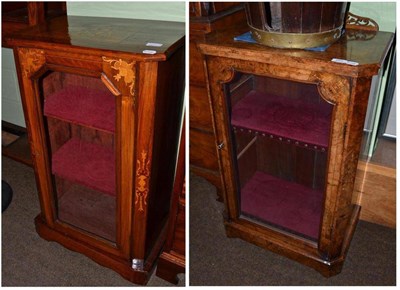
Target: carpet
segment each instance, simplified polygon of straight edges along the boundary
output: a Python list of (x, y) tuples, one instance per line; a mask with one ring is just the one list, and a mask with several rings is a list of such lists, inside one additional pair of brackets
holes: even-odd
[(396, 285), (396, 230), (363, 221), (359, 222), (345, 262), (341, 274), (330, 278), (325, 278), (313, 269), (239, 239), (226, 237), (222, 216), (224, 205), (216, 200), (217, 196), (215, 187), (202, 178), (192, 174), (190, 178), (189, 210), (190, 222), (190, 268), (189, 285), (194, 286), (334, 286)]
[[(39, 203), (33, 169), (3, 156), (2, 161), (2, 179), (8, 182), (13, 189), (14, 193), (13, 199), (9, 207), (2, 215), (2, 286), (138, 286), (124, 279), (117, 273), (94, 262), (85, 256), (67, 249), (57, 243), (45, 241), (39, 237), (35, 230), (34, 219), (39, 212)], [(148, 286), (175, 286), (156, 276), (156, 269), (148, 282)], [(185, 286), (184, 275), (179, 274), (179, 286)]]

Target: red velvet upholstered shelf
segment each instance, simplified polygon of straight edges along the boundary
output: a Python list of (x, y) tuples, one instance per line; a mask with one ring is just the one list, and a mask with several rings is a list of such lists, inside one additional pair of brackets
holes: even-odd
[(322, 207), (323, 195), (322, 191), (312, 189), (297, 183), (286, 181), (260, 171), (256, 171), (250, 179), (244, 186), (241, 191), (241, 205), (242, 213), (258, 220), (273, 224), (291, 231), (316, 240), (318, 238)]
[(108, 147), (86, 142), (73, 137), (58, 150), (53, 154), (52, 167), (52, 173), (58, 176), (66, 179), (70, 181), (75, 182), (93, 189), (98, 190), (111, 195), (115, 195), (115, 158), (113, 150)]
[(45, 115), (88, 127), (94, 128), (98, 130), (103, 130), (109, 132), (115, 132), (115, 98), (110, 92), (103, 90), (96, 90), (87, 88), (80, 86), (68, 86), (50, 95), (45, 100), (44, 113)]
[(232, 118), (231, 123), (236, 129), (249, 130), (272, 137), (282, 138), (282, 140), (307, 147), (312, 146), (316, 149), (327, 149), (329, 142), (329, 138), (331, 114), (331, 110), (330, 105), (321, 100), (321, 103), (306, 102), (301, 99), (294, 99), (267, 94), (258, 91), (252, 90), (235, 105), (232, 109)]

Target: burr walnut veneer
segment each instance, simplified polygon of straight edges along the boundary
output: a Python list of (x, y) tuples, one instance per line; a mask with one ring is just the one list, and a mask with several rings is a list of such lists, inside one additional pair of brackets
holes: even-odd
[(40, 202), (41, 212), (35, 219), (37, 232), (45, 239), (57, 242), (70, 249), (84, 254), (100, 264), (113, 269), (127, 279), (138, 284), (146, 283), (165, 240), (175, 168), (183, 102), (185, 43), (184, 23), (126, 19), (64, 16), (16, 33), (6, 41), (8, 45), (13, 46)]
[[(341, 39), (322, 52), (276, 49), (257, 44), (234, 41), (234, 37), (249, 30), (245, 27), (232, 27), (209, 35), (198, 46), (203, 55), (205, 71), (207, 78), (211, 115), (218, 166), (221, 177), (222, 193), (226, 208), (224, 219), (227, 235), (231, 237), (238, 237), (307, 265), (317, 270), (325, 276), (337, 275), (341, 270), (360, 214), (360, 206), (354, 203), (353, 191), (364, 121), (372, 77), (377, 73), (393, 40), (393, 34), (382, 32), (365, 32), (348, 30)], [(333, 58), (357, 62), (357, 65), (333, 62)]]
[(191, 171), (205, 178), (217, 187), (217, 192), (220, 200), (222, 200), (220, 194), (220, 177), (217, 160), (217, 154), (213, 140), (213, 134), (210, 108), (208, 102), (206, 83), (201, 55), (197, 48), (196, 43), (204, 39), (209, 34), (216, 30), (225, 28), (238, 23), (246, 23), (246, 19), (242, 3), (237, 2), (189, 2), (190, 12), (190, 57), (189, 61), (190, 67), (190, 113), (189, 117), (190, 131), (190, 136), (189, 140), (190, 148), (189, 152), (190, 156), (190, 167)]

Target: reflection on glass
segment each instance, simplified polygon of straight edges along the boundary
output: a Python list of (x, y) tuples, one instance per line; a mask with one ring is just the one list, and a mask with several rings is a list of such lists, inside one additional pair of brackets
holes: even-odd
[(320, 97), (316, 84), (307, 84), (243, 74), (238, 74), (236, 79), (226, 87), (230, 109), (232, 138), (235, 145), (239, 193), (238, 197), (242, 217), (280, 229), (313, 240), (318, 240), (321, 215), (324, 198), (327, 155), (333, 106)]
[(44, 109), (43, 109), (50, 147), (51, 170), (55, 189), (55, 198), (58, 219), (63, 222), (85, 231), (114, 242), (116, 238), (116, 214), (115, 155), (114, 139), (115, 123), (115, 98), (105, 87), (99, 79), (58, 72), (50, 72), (41, 81), (41, 88), (44, 98)]

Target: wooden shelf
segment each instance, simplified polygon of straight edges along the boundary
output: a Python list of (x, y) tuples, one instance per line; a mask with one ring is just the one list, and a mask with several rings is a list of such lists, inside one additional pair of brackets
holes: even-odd
[(286, 181), (260, 171), (256, 171), (247, 183), (243, 187), (241, 191), (241, 206), (242, 214), (256, 220), (275, 225), (280, 228), (317, 240), (319, 233), (319, 228), (323, 203), (323, 192), (292, 182)]
[(115, 132), (115, 97), (109, 92), (101, 90), (95, 90), (79, 86), (68, 86), (50, 95), (45, 99), (44, 110), (44, 114), (49, 117), (51, 117), (92, 128), (109, 132)]
[(113, 149), (96, 144), (90, 143), (74, 138), (65, 143), (62, 147), (53, 154), (52, 165), (52, 173), (57, 176), (68, 180), (111, 195), (115, 195), (115, 158)]
[(111, 241), (115, 241), (116, 237), (116, 221), (115, 219), (116, 203), (115, 197), (75, 184), (73, 184), (62, 196), (59, 201), (58, 210), (58, 215), (59, 219), (76, 227)]
[(232, 110), (232, 118), (231, 122), (235, 130), (248, 131), (272, 138), (277, 138), (282, 141), (289, 142), (302, 146), (316, 149), (327, 148), (329, 144), (331, 113), (330, 107), (325, 104), (321, 107), (320, 103), (303, 102), (302, 100), (276, 96), (271, 94), (265, 94), (258, 91), (252, 90), (235, 105)]

